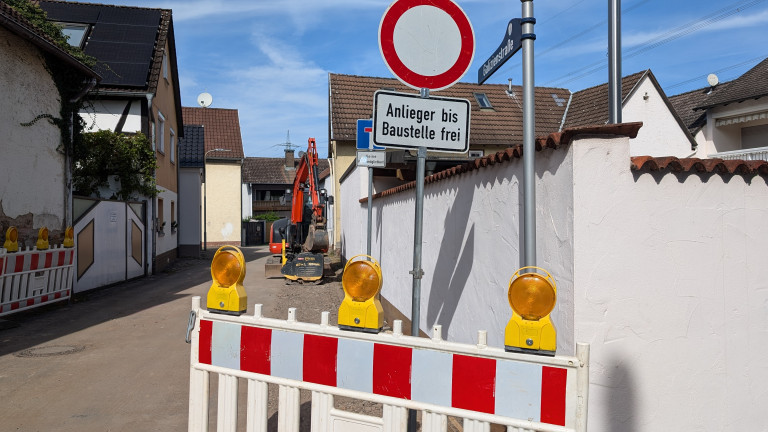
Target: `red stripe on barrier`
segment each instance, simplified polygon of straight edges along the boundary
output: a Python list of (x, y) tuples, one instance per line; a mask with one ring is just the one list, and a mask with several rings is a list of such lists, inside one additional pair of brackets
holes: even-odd
[(381, 395), (407, 399), (411, 397), (412, 348), (387, 345), (374, 344), (373, 368), (372, 387), (373, 393)]
[(44, 295), (42, 296), (41, 297), (41, 303), (43, 302), (47, 302), (48, 300), (48, 295)]
[(69, 260), (69, 265), (72, 265), (73, 263), (74, 255), (74, 251), (70, 249), (68, 252), (69, 254), (70, 259)]
[(199, 362), (205, 364), (211, 364), (211, 360), (212, 356), (211, 354), (212, 334), (212, 321), (200, 320), (199, 347)]
[(65, 259), (65, 253), (64, 251), (60, 251), (59, 254), (58, 265), (59, 267), (64, 265)]
[(337, 338), (305, 334), (303, 348), (303, 379), (308, 382), (335, 387), (337, 382), (337, 362), (338, 342)]
[(543, 365), (542, 370), (541, 416), (541, 422), (556, 425), (565, 426), (566, 394), (567, 370), (562, 368), (556, 368)]
[(34, 254), (30, 256), (31, 260), (30, 266), (30, 270), (34, 270), (38, 269), (40, 254)]
[(25, 256), (16, 256), (15, 259), (15, 267), (14, 272), (18, 273), (23, 271), (24, 267)]
[(495, 393), (496, 363), (494, 359), (483, 358), (454, 354), (453, 359), (452, 382), (452, 407), (493, 414), (495, 410)]
[(4, 272), (4, 270), (5, 258), (0, 258), (0, 276), (2, 276)]
[(19, 302), (15, 302), (11, 303), (11, 309), (9, 310), (14, 310), (19, 309), (20, 305)]
[(251, 372), (267, 375), (271, 375), (271, 366), (270, 362), (271, 350), (271, 329), (267, 329), (255, 327), (241, 326), (241, 345), (240, 362), (241, 370)]
[(50, 268), (52, 263), (53, 253), (51, 252), (49, 252), (45, 254), (45, 259), (44, 268)]
[(26, 306), (29, 307), (34, 305), (35, 303), (34, 299), (27, 299), (26, 302)]
[(54, 299), (58, 299), (61, 298), (62, 294), (62, 292), (56, 292), (54, 295)]

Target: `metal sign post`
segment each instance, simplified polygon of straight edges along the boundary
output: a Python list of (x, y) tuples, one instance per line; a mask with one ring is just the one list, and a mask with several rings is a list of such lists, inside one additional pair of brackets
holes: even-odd
[[(450, 87), (466, 73), (474, 58), (475, 42), (472, 26), (463, 10), (451, 0), (395, 0), (384, 13), (379, 29), (379, 43), (381, 54), (390, 71), (403, 83), (420, 91), (420, 97), (378, 90), (374, 96), (373, 143), (394, 148), (418, 148), (416, 191), (413, 268), (410, 272), (413, 276), (411, 331), (412, 336), (419, 336), (421, 283), (423, 272), (421, 267), (424, 181), (427, 149), (463, 153), (468, 150), (470, 104), (465, 100), (429, 97), (429, 90), (440, 90)], [(409, 430), (415, 430), (415, 414), (409, 417)]]
[(372, 232), (372, 206), (373, 184), (373, 167), (368, 167), (368, 190), (367, 213), (367, 244), (366, 253), (369, 257), (371, 256)]
[(368, 182), (367, 223), (367, 246), (366, 253), (370, 258), (372, 247), (372, 211), (373, 177), (373, 167), (386, 167), (386, 158), (384, 148), (373, 144), (371, 135), (373, 119), (361, 119), (357, 121), (357, 162), (358, 166), (367, 166), (369, 175)]
[(534, 29), (535, 18), (533, 18), (533, 0), (522, 0), (522, 27), (523, 73), (523, 151), (524, 173), (524, 245), (523, 266), (536, 266), (536, 218), (535, 195), (535, 124), (534, 49), (534, 42), (535, 38)]

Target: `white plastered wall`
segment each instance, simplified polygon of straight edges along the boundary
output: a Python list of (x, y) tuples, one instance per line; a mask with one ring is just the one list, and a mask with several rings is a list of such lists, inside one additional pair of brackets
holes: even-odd
[(0, 87), (2, 91), (4, 108), (0, 110), (0, 123), (2, 156), (0, 164), (3, 179), (0, 183), (0, 208), (6, 216), (12, 218), (31, 213), (33, 217), (33, 228), (47, 227), (52, 230), (63, 230), (65, 221), (65, 157), (57, 149), (62, 141), (59, 128), (43, 117), (31, 125), (22, 127), (21, 123), (27, 123), (44, 114), (59, 117), (60, 104), (58, 91), (37, 48), (4, 28), (0, 28)]
[(622, 108), (622, 122), (643, 122), (643, 126), (638, 133), (637, 137), (630, 142), (630, 152), (632, 156), (674, 156), (680, 158), (690, 157), (694, 152), (691, 144), (680, 125), (649, 77), (645, 76)]
[[(115, 131), (123, 112), (130, 100), (90, 100), (84, 110), (80, 115), (86, 124), (85, 131), (109, 130)], [(126, 133), (136, 133), (141, 132), (141, 104), (140, 100), (133, 100), (130, 107), (128, 115), (122, 129)]]
[[(577, 138), (569, 147), (537, 153), (537, 222), (538, 264), (553, 273), (558, 285), (558, 305), (552, 316), (558, 330), (558, 354), (572, 354), (575, 341), (591, 344), (589, 427), (590, 431), (763, 430), (765, 418), (757, 407), (768, 406), (768, 343), (768, 271), (762, 250), (768, 239), (768, 179), (758, 177), (636, 172), (630, 169), (629, 138)], [(489, 345), (502, 346), (504, 326), (511, 315), (506, 298), (506, 282), (519, 265), (519, 180), (523, 162), (514, 160), (425, 185), (421, 330), (429, 330), (434, 323), (443, 324), (443, 333), (450, 341), (475, 342), (477, 330), (487, 329)], [(414, 189), (374, 200), (373, 256), (381, 261), (384, 278), (382, 295), (408, 317), (411, 313)], [(365, 170), (357, 170), (342, 183), (344, 256), (365, 252), (366, 207), (356, 200), (367, 195)]]
[[(427, 332), (434, 324), (441, 324), (444, 336), (451, 340), (466, 342), (476, 341), (478, 330), (488, 330), (488, 344), (503, 346), (503, 332), (511, 313), (506, 294), (508, 281), (520, 266), (520, 203), (523, 197), (518, 179), (522, 177), (522, 160), (514, 160), (495, 169), (480, 169), (425, 186), (424, 202), (422, 264), (425, 274), (421, 282), (420, 329)], [(552, 316), (558, 329), (558, 346), (567, 351), (573, 351), (572, 281), (572, 249), (571, 188), (570, 161), (568, 152), (548, 150), (538, 155), (537, 187), (544, 191), (537, 213), (538, 264), (558, 276), (559, 302)], [(384, 277), (382, 295), (406, 316), (411, 316), (413, 251), (415, 188), (394, 195), (374, 200), (372, 254), (381, 264)], [(357, 201), (367, 195), (367, 169), (356, 169), (342, 184), (343, 255), (347, 258), (366, 251), (367, 207)]]
[(631, 431), (712, 430), (763, 430), (765, 418), (753, 407), (768, 406), (768, 367), (764, 361), (768, 352), (768, 273), (763, 251), (768, 238), (768, 190), (765, 177), (746, 179), (740, 176), (655, 174), (630, 172), (627, 147), (607, 140), (585, 140), (574, 144), (575, 259), (574, 266), (576, 341), (591, 343), (590, 429)]
[(241, 183), (241, 166), (237, 163), (224, 163), (208, 160), (206, 164), (207, 198), (206, 197), (207, 217), (203, 223), (207, 223), (207, 242), (225, 242), (239, 247), (241, 239)]

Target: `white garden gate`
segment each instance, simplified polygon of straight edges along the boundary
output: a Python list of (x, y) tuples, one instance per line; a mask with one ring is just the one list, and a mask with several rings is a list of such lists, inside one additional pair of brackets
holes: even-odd
[[(506, 425), (509, 431), (586, 432), (589, 346), (578, 344), (576, 357), (566, 356), (545, 357), (511, 353), (485, 345), (485, 332), (480, 332), (477, 346), (442, 341), (439, 326), (435, 326), (432, 340), (403, 335), (400, 321), (394, 321), (392, 333), (368, 334), (341, 330), (328, 324), (328, 312), (322, 312), (320, 324), (296, 322), (295, 308), (290, 309), (287, 320), (263, 318), (260, 305), (256, 305), (254, 315), (236, 317), (208, 312), (200, 307), (200, 297), (193, 297), (187, 340), (191, 343), (189, 431), (208, 431), (209, 375), (218, 374), (217, 432), (237, 431), (238, 403), (246, 403), (246, 431), (267, 432), (268, 382), (279, 386), (278, 432), (299, 432), (299, 389), (312, 391), (311, 431), (406, 431), (407, 409), (422, 411), (422, 431), (446, 431), (448, 416), (463, 418), (463, 431), (488, 432), (492, 423)], [(341, 396), (383, 404), (383, 417), (373, 417), (334, 409), (333, 396)], [(238, 401), (238, 379), (248, 380), (247, 401)]]

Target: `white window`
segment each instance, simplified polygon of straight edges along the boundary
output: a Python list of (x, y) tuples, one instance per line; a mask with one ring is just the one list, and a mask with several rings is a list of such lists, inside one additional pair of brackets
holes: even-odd
[(165, 139), (164, 141), (165, 120), (164, 116), (158, 111), (158, 123), (157, 121), (158, 127), (157, 133), (158, 141), (158, 149), (161, 153), (165, 154)]
[(89, 25), (85, 24), (75, 23), (68, 23), (58, 22), (57, 24), (62, 28), (62, 32), (67, 38), (68, 36), (67, 42), (70, 46), (82, 48), (86, 39), (87, 33), (88, 35)]
[(171, 163), (175, 163), (175, 159), (176, 145), (175, 147), (176, 139), (174, 129), (170, 128), (170, 138), (169, 143), (170, 159)]

